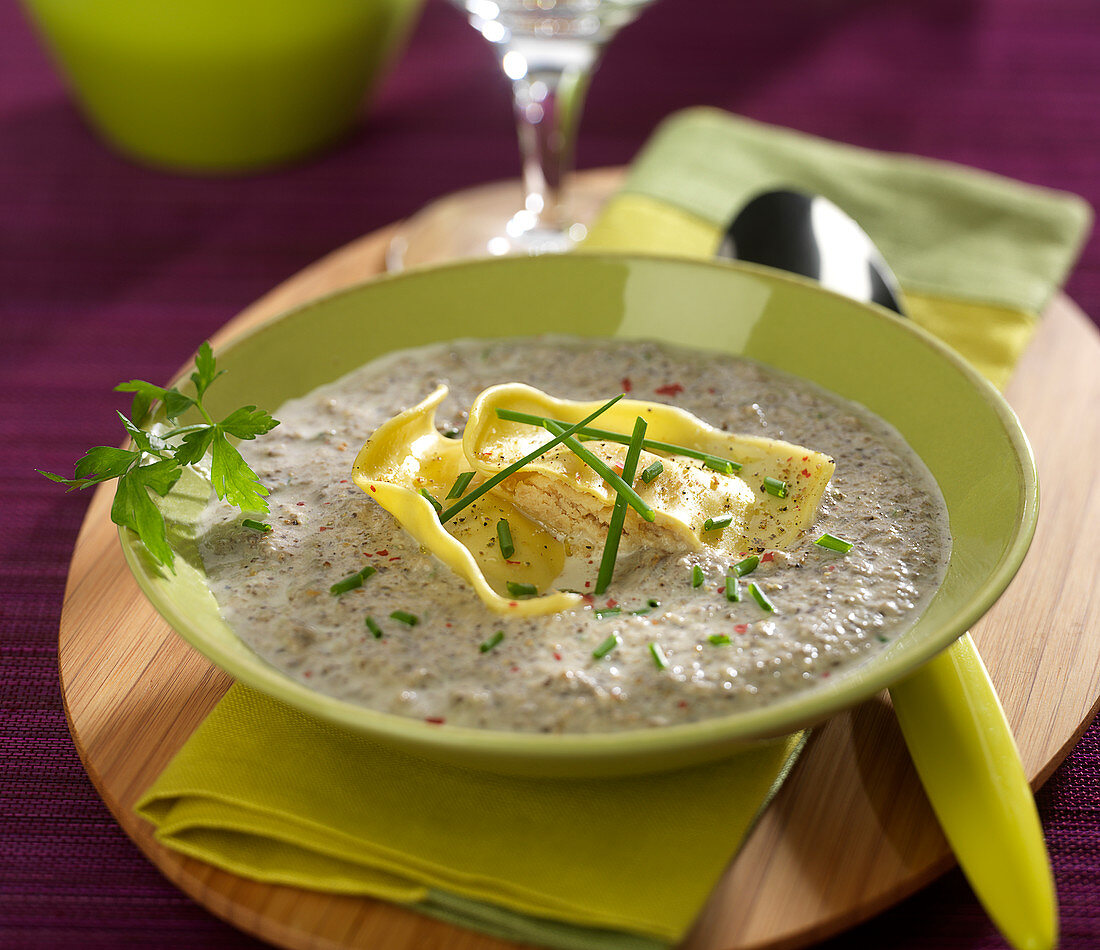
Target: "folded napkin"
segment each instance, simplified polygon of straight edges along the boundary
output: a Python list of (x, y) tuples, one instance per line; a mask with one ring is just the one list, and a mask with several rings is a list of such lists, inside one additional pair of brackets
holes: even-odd
[(956, 349), (995, 384), (1002, 387), (1034, 330), (1037, 316), (1066, 277), (1090, 228), (1092, 213), (1087, 203), (1074, 195), (1028, 185), (958, 165), (861, 149), (731, 116), (716, 109), (696, 108), (677, 113), (662, 124), (632, 165), (624, 188), (608, 203), (585, 243), (586, 248), (645, 251), (703, 257), (712, 256), (725, 226), (747, 199), (764, 190), (787, 187), (824, 195), (853, 217), (868, 233), (900, 280), (909, 317)]
[[(539, 780), (504, 777), (442, 765), (410, 756), (303, 714), (236, 684), (136, 805), (163, 844), (252, 879), (394, 901), (440, 918), (502, 937), (556, 948), (664, 948), (683, 937), (724, 868), (791, 767), (805, 736), (791, 736), (716, 764), (656, 775), (606, 780)], [(1078, 199), (951, 166), (859, 150), (736, 119), (713, 110), (690, 110), (672, 117), (658, 130), (591, 232), (586, 246), (711, 256), (722, 224), (743, 200), (764, 187), (783, 185), (824, 193), (861, 222), (898, 272), (913, 317), (945, 338), (998, 382), (1003, 382), (1030, 335), (1037, 313), (1067, 273), (1086, 231), (1090, 210)]]

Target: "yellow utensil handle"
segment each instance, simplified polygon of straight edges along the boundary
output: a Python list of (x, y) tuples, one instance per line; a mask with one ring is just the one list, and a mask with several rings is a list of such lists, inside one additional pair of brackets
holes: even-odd
[(1007, 941), (1018, 950), (1050, 950), (1057, 942), (1058, 921), (1055, 888), (1035, 803), (1001, 704), (969, 633), (912, 675), (889, 690), (910, 754), (942, 829), (978, 899)]

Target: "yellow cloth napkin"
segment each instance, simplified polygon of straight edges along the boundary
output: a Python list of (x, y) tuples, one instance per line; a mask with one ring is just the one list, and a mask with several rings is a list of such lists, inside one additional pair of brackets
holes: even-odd
[[(685, 933), (724, 868), (793, 763), (804, 736), (791, 736), (720, 763), (653, 776), (593, 781), (506, 778), (423, 761), (314, 719), (239, 685), (235, 685), (137, 804), (164, 844), (249, 878), (396, 901), (437, 917), (499, 936), (558, 948), (637, 950), (669, 946)], [(824, 193), (861, 220), (900, 276), (913, 317), (954, 345), (997, 382), (1003, 382), (1030, 335), (1037, 311), (1064, 277), (1080, 245), (1090, 214), (1081, 201), (949, 166), (851, 149), (707, 110), (689, 110), (669, 119), (655, 134), (590, 235), (588, 246), (711, 256), (723, 223), (743, 199), (762, 187), (781, 184)], [(986, 228), (991, 219), (1008, 235)]]

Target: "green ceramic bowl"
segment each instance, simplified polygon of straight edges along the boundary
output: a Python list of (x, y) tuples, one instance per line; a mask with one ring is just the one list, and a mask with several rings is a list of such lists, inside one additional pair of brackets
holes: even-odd
[(938, 653), (976, 622), (1006, 587), (1025, 555), (1037, 516), (1037, 478), (1028, 443), (1012, 411), (993, 388), (943, 345), (902, 319), (827, 292), (799, 279), (744, 265), (637, 257), (575, 255), (467, 263), (380, 279), (317, 301), (273, 320), (229, 345), (217, 355), (227, 373), (207, 397), (221, 410), (252, 402), (271, 409), (388, 351), (456, 337), (496, 337), (552, 331), (583, 336), (654, 339), (747, 356), (808, 379), (869, 408), (892, 423), (930, 467), (947, 501), (954, 544), (946, 580), (920, 619), (884, 652), (845, 673), (760, 708), (698, 723), (607, 734), (555, 735), (496, 732), (438, 725), (378, 712), (322, 695), (276, 670), (246, 647), (221, 618), (207, 587), (187, 529), (209, 492), (197, 479), (182, 483), (168, 502), (180, 551), (174, 576), (158, 570), (132, 535), (123, 531), (125, 553), (142, 590), (181, 636), (241, 682), (309, 713), (418, 754), (479, 768), (521, 773), (559, 775), (627, 773), (676, 767), (723, 756), (756, 741), (818, 722), (890, 685)]

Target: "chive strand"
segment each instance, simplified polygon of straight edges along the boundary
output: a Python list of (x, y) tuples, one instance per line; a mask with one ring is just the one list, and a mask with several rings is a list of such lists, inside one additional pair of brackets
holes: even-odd
[(714, 518), (709, 518), (704, 521), (703, 528), (704, 532), (706, 532), (723, 529), (731, 524), (733, 520), (733, 514), (728, 514)]
[(625, 393), (620, 393), (584, 419), (522, 458), (506, 467), (439, 514), (440, 523), (444, 523), (483, 494), (532, 461), (564, 441), (600, 415), (625, 396)]
[(395, 610), (390, 614), (390, 618), (410, 627), (416, 626), (419, 622), (418, 616), (409, 612), (401, 610)]
[(853, 543), (841, 538), (825, 533), (813, 543), (822, 547), (839, 553), (846, 554), (853, 548)]
[[(648, 522), (655, 522), (655, 514), (633, 488), (629, 485), (604, 462), (587, 449), (571, 436), (565, 436), (562, 440), (567, 447), (614, 488), (641, 517)], [(547, 420), (545, 427), (551, 432), (559, 435), (562, 431), (561, 427), (555, 422)]]
[(739, 582), (737, 576), (727, 576), (725, 579), (724, 593), (727, 601), (732, 602), (739, 602), (741, 598)]
[(365, 625), (374, 637), (376, 639), (380, 639), (384, 636), (382, 629), (374, 619), (370, 616), (365, 616)]
[(270, 524), (253, 519), (242, 519), (241, 526), (262, 533), (266, 533), (272, 531), (272, 528)]
[(645, 484), (649, 484), (655, 480), (663, 471), (663, 463), (659, 458), (645, 468), (641, 474), (641, 479)]
[(668, 661), (666, 656), (660, 645), (652, 641), (649, 645), (649, 651), (657, 668), (663, 670), (668, 668)]
[(738, 578), (753, 572), (759, 564), (760, 560), (759, 555), (752, 555), (735, 563), (732, 568)]
[(756, 583), (750, 583), (749, 588), (750, 592), (757, 603), (762, 609), (770, 613), (776, 613), (777, 609), (764, 592)]
[(429, 502), (437, 513), (441, 512), (443, 507), (440, 501), (436, 498), (425, 488), (421, 488), (417, 492)]
[(480, 644), (479, 649), (480, 653), (485, 653), (491, 651), (503, 641), (505, 635), (503, 631), (498, 630), (492, 637)]
[(497, 534), (499, 547), (501, 555), (505, 560), (510, 559), (515, 551), (514, 542), (511, 533), (509, 522), (503, 518), (497, 521)]
[[(643, 444), (643, 449), (688, 457), (718, 466), (717, 470), (731, 474), (743, 468), (741, 463), (716, 456), (685, 446), (647, 438)], [(568, 425), (565, 420), (547, 418), (514, 410), (496, 408), (496, 414), (501, 419), (544, 427), (546, 422)], [(585, 439), (615, 442), (621, 444), (629, 444), (630, 436), (621, 433), (583, 425), (578, 431), (578, 436)]]
[(698, 588), (703, 585), (705, 577), (703, 570), (699, 565), (694, 565), (692, 569), (692, 588)]
[(450, 500), (454, 498), (460, 498), (475, 475), (474, 471), (467, 471), (459, 474), (444, 500)]
[(621, 644), (621, 638), (616, 634), (611, 634), (592, 653), (593, 658), (598, 659), (602, 659)]
[(362, 586), (364, 582), (376, 572), (375, 567), (367, 566), (361, 570), (350, 575), (337, 582), (330, 587), (330, 594), (337, 596)]
[[(627, 508), (627, 499), (621, 494), (617, 494), (610, 519), (596, 582), (595, 594), (602, 594), (610, 584), (613, 575)], [(625, 483), (629, 485), (633, 483), (642, 448), (642, 443), (647, 427), (645, 420), (640, 415), (636, 419), (631, 440), (624, 459), (622, 476)]]
[(534, 584), (506, 581), (506, 587), (510, 595), (514, 597), (525, 597), (537, 595), (538, 591)]
[(788, 494), (788, 485), (785, 481), (771, 477), (765, 477), (763, 481), (762, 487), (764, 491), (778, 498), (786, 498)]

